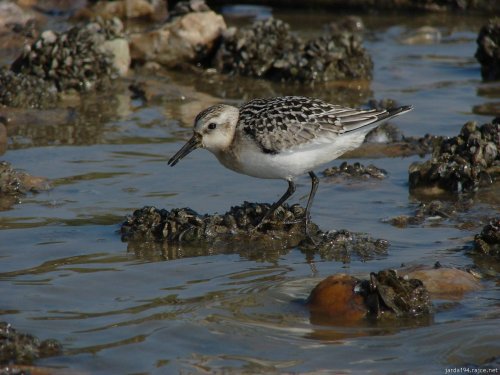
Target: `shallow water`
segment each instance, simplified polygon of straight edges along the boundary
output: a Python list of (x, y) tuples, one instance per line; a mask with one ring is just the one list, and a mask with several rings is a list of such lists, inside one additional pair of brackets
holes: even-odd
[[(403, 322), (397, 326), (323, 326), (311, 322), (302, 302), (318, 280), (337, 271), (357, 275), (405, 264), (469, 266), (474, 263), (465, 250), (484, 223), (480, 221), (499, 212), (498, 191), (487, 191), (475, 198), (475, 206), (456, 220), (427, 221), (422, 225), (400, 229), (387, 224), (384, 219), (413, 212), (419, 202), (408, 193), (407, 168), (420, 157), (356, 160), (364, 164), (372, 163), (389, 171), (389, 177), (381, 181), (350, 181), (333, 183), (323, 178), (312, 210), (313, 220), (324, 230), (335, 228), (367, 233), (390, 242), (389, 254), (363, 263), (355, 259), (346, 264), (315, 259), (316, 275), (299, 249), (258, 251), (244, 246), (224, 250), (150, 246), (138, 247), (121, 242), (118, 232), (120, 222), (135, 209), (148, 204), (168, 209), (188, 206), (200, 213), (224, 212), (244, 201), (273, 202), (285, 191), (286, 182), (254, 179), (223, 169), (207, 151), (195, 151), (172, 170), (165, 161), (183, 144), (196, 112), (219, 100), (236, 103), (257, 96), (304, 94), (359, 106), (371, 99), (393, 98), (402, 104), (413, 104), (416, 110), (394, 121), (406, 135), (456, 135), (466, 121), (488, 122), (492, 117), (475, 114), (473, 107), (499, 99), (498, 90), (483, 97), (487, 85), (481, 83), (479, 66), (474, 58), (476, 33), (487, 18), (442, 15), (402, 16), (377, 14), (363, 17), (368, 31), (365, 43), (376, 65), (372, 84), (320, 85), (310, 88), (243, 79), (223, 78), (208, 74), (201, 78), (185, 72), (166, 73), (159, 77), (139, 77), (157, 85), (160, 96), (146, 104), (130, 97), (126, 82), (116, 95), (85, 101), (82, 115), (65, 110), (45, 113), (45, 120), (21, 120), (4, 158), (18, 168), (54, 180), (54, 190), (27, 196), (9, 210), (0, 212), (0, 317), (18, 329), (45, 338), (53, 337), (64, 343), (65, 355), (38, 361), (39, 365), (96, 373), (268, 373), (293, 372), (332, 373), (444, 373), (446, 368), (487, 362), (500, 354), (499, 331), (498, 264), (478, 263), (490, 275), (482, 280), (483, 290), (465, 295), (463, 299), (437, 311), (431, 321)], [(319, 32), (318, 26), (335, 17), (333, 13), (277, 14), (306, 36)], [(404, 34), (424, 25), (436, 26), (444, 36), (440, 44), (404, 45), (398, 41)], [(309, 188), (308, 178), (302, 177), (292, 202), (304, 204)]]

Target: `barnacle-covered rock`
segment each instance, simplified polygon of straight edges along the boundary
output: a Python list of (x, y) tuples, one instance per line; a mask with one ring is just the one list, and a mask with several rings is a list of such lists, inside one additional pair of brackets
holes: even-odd
[(32, 75), (28, 75), (14, 72), (3, 67), (0, 71), (0, 105), (11, 107), (32, 108), (44, 108), (53, 106), (57, 101), (58, 98), (57, 89), (54, 84), (39, 77)]
[(489, 223), (484, 227), (480, 234), (477, 234), (474, 239), (474, 249), (477, 253), (482, 254), (493, 256), (500, 258), (500, 217), (498, 218), (491, 219)]
[(498, 80), (500, 79), (500, 18), (498, 17), (493, 19), (489, 20), (488, 24), (482, 27), (479, 33), (477, 40), (478, 47), (475, 56), (481, 65), (481, 72), (483, 80), (487, 81)]
[(352, 164), (348, 164), (347, 162), (343, 162), (339, 167), (333, 166), (326, 169), (321, 173), (326, 177), (340, 177), (362, 179), (384, 179), (387, 175), (387, 171), (383, 169), (377, 167), (372, 164), (365, 166), (357, 162)]
[(93, 88), (104, 87), (113, 79), (126, 73), (130, 60), (128, 48), (128, 44), (123, 37), (122, 31), (123, 25), (119, 19), (115, 18), (107, 21), (92, 22), (82, 26), (76, 26), (63, 33), (58, 33), (50, 30), (44, 31), (32, 45), (26, 47), (23, 52), (11, 66), (11, 70), (16, 73), (37, 77), (55, 85), (59, 91), (74, 89), (78, 91), (86, 91)]
[(49, 339), (41, 341), (36, 337), (29, 334), (19, 332), (6, 322), (0, 322), (0, 365), (18, 364), (31, 365), (36, 359), (58, 355), (62, 353), (62, 346), (57, 340)]
[(265, 78), (275, 80), (308, 82), (337, 80), (349, 78), (371, 78), (373, 65), (371, 59), (363, 47), (359, 33), (346, 31), (338, 32), (330, 32), (317, 38), (305, 41), (292, 33), (288, 24), (280, 20), (270, 18), (255, 22), (252, 26), (236, 30), (232, 29), (224, 34), (222, 43), (214, 59), (214, 65), (220, 72)]
[(481, 186), (490, 185), (497, 178), (500, 173), (500, 119), (496, 119), (489, 123), (478, 127), (474, 121), (466, 123), (458, 136), (443, 140), (440, 147), (435, 147), (431, 160), (421, 163), (413, 163), (409, 168), (409, 185), (412, 190), (418, 189), (432, 193), (451, 192), (455, 193), (476, 191)]

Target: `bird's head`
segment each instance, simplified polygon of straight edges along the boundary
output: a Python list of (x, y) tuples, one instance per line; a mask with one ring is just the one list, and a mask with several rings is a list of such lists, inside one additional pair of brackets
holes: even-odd
[(239, 116), (239, 112), (238, 108), (228, 105), (221, 104), (210, 107), (199, 113), (196, 117), (194, 122), (193, 135), (188, 141), (168, 162), (169, 166), (174, 166), (181, 159), (197, 148), (204, 148), (214, 153), (217, 153), (227, 148), (233, 140)]

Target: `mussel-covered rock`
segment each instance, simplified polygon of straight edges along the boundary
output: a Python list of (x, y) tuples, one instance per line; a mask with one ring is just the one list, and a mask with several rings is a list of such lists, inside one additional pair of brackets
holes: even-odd
[(388, 241), (381, 239), (375, 239), (370, 236), (365, 234), (352, 232), (345, 230), (332, 230), (325, 233), (321, 232), (314, 238), (314, 242), (308, 241), (301, 243), (300, 250), (307, 254), (318, 254), (323, 260), (333, 260), (348, 263), (354, 258), (360, 259), (364, 261), (375, 258), (387, 255), (387, 250), (389, 246)]
[[(279, 207), (269, 219), (256, 231), (255, 227), (271, 205), (245, 202), (242, 206), (235, 206), (223, 215), (201, 215), (188, 208), (174, 209), (170, 211), (153, 207), (147, 207), (137, 210), (122, 223), (121, 229), (122, 239), (130, 241), (138, 240), (153, 241), (165, 241), (173, 243), (210, 243), (220, 239), (229, 238), (233, 239), (264, 236), (271, 237), (278, 236), (296, 238), (295, 245), (303, 238), (304, 226), (303, 220), (305, 211), (301, 206), (297, 205), (290, 206), (286, 205)], [(317, 227), (311, 223), (312, 232), (317, 232)]]
[(477, 234), (474, 239), (474, 250), (478, 253), (493, 256), (500, 258), (500, 217), (498, 218), (491, 219), (489, 223), (484, 227), (480, 234)]
[(36, 359), (58, 355), (62, 353), (62, 346), (57, 340), (49, 339), (42, 341), (35, 337), (29, 334), (19, 332), (6, 322), (0, 322), (0, 365), (17, 364), (31, 365)]
[(489, 123), (478, 127), (475, 122), (466, 122), (458, 136), (443, 140), (440, 146), (434, 149), (431, 160), (421, 163), (413, 163), (409, 168), (409, 181), (410, 189), (417, 189), (434, 193), (449, 192), (455, 193), (476, 191), (481, 186), (488, 186), (499, 176), (500, 162), (500, 119), (496, 119)]
[(384, 179), (387, 175), (387, 171), (383, 169), (377, 167), (372, 164), (365, 166), (357, 162), (350, 164), (342, 162), (339, 167), (333, 166), (326, 169), (321, 173), (326, 177), (341, 177), (345, 178), (368, 179)]
[(428, 315), (432, 313), (433, 309), (429, 293), (421, 281), (417, 279), (406, 279), (397, 275), (395, 270), (384, 270), (377, 273), (371, 273), (368, 281), (345, 275), (333, 275), (321, 281), (311, 292), (307, 301), (313, 320), (321, 321), (328, 318), (345, 322), (355, 322), (366, 318), (371, 319), (404, 318), (410, 317), (414, 318)]
[(48, 30), (44, 31), (32, 45), (26, 47), (23, 52), (11, 66), (13, 72), (36, 77), (55, 85), (58, 91), (73, 89), (79, 91), (86, 91), (93, 88), (104, 87), (113, 79), (127, 72), (130, 61), (128, 45), (122, 34), (123, 25), (119, 19), (115, 18), (107, 21), (92, 22), (82, 26), (76, 26), (63, 33)]
[(317, 38), (305, 41), (292, 33), (288, 24), (280, 20), (270, 18), (265, 20), (257, 21), (251, 26), (236, 30), (232, 29), (223, 34), (223, 40), (214, 60), (214, 65), (220, 72), (237, 74), (283, 81), (297, 81), (304, 82), (336, 80), (350, 78), (371, 78), (373, 65), (370, 57), (362, 45), (360, 33), (347, 31), (330, 32)]
[(500, 80), (500, 17), (496, 18), (492, 19), (484, 26), (480, 30), (477, 40), (478, 47), (475, 56), (481, 65), (481, 74), (484, 81)]
[(44, 108), (53, 106), (57, 102), (58, 96), (56, 86), (40, 77), (32, 75), (28, 75), (14, 72), (3, 67), (0, 71), (0, 105), (11, 107), (32, 108)]

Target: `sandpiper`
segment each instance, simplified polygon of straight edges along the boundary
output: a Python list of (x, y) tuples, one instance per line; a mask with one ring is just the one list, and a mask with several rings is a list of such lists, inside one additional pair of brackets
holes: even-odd
[(380, 110), (374, 109), (369, 110), (357, 109), (331, 104), (318, 99), (296, 96), (287, 96), (264, 99), (255, 99), (244, 104), (238, 108), (230, 105), (221, 104), (212, 106), (199, 113), (196, 117), (194, 123), (193, 135), (187, 142), (167, 163), (171, 166), (177, 165), (178, 161), (197, 148), (204, 148), (212, 152), (225, 167), (243, 174), (266, 179), (285, 179), (288, 183), (288, 188), (281, 198), (271, 206), (256, 227), (260, 227), (280, 205), (284, 203), (295, 191), (295, 178), (307, 172), (311, 178), (312, 184), (305, 211), (305, 235), (309, 237), (308, 226), (310, 219), (310, 210), (319, 182), (313, 170), (322, 164), (332, 161), (348, 151), (360, 146), (368, 132), (390, 118), (412, 110), (412, 105)]

